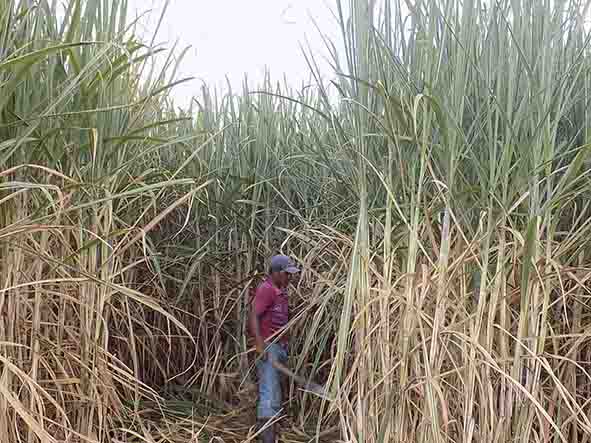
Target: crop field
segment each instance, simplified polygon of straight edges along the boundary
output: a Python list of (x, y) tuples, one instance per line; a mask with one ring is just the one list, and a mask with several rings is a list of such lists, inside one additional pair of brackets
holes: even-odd
[[(245, 80), (241, 90), (201, 88), (190, 109), (178, 110), (170, 95), (184, 79), (176, 76), (177, 59), (137, 37), (125, 0), (0, 0), (0, 443), (109, 442), (183, 443), (255, 441), (254, 350), (245, 333), (251, 288), (259, 282), (269, 256), (279, 251), (292, 255), (304, 269), (291, 291), (290, 368), (326, 386), (335, 401), (325, 401), (291, 384), (282, 424), (281, 442), (422, 443), (591, 443), (591, 160), (589, 0), (330, 0), (342, 40), (325, 40), (334, 76), (321, 80), (315, 55), (304, 51), (312, 82), (298, 90), (269, 75), (260, 85)], [(155, 56), (167, 61), (162, 69), (153, 69)]]

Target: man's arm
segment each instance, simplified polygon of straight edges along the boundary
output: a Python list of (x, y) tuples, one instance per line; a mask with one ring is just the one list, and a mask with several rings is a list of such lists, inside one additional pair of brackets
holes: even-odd
[(255, 339), (256, 350), (258, 354), (264, 357), (264, 350), (265, 348), (264, 341), (260, 332), (260, 327), (259, 316), (254, 308), (250, 311), (250, 327), (253, 332)]
[(265, 313), (267, 309), (272, 303), (272, 292), (263, 288), (256, 291), (250, 312), (250, 326), (255, 338), (256, 352), (264, 358), (265, 344), (260, 331), (260, 323), (259, 318)]

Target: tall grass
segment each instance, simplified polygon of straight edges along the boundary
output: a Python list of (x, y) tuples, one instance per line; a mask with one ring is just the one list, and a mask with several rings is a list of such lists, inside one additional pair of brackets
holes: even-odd
[[(0, 283), (0, 434), (5, 441), (196, 441), (217, 435), (228, 441), (247, 441), (255, 393), (247, 385), (253, 369), (245, 333), (250, 288), (257, 282), (268, 256), (280, 249), (296, 256), (305, 268), (292, 297), (291, 367), (327, 383), (338, 401), (329, 404), (291, 387), (289, 431), (293, 440), (380, 442), (407, 441), (584, 441), (589, 439), (588, 307), (589, 247), (588, 33), (584, 25), (589, 3), (578, 1), (339, 1), (332, 3), (343, 42), (326, 41), (337, 79), (329, 86), (319, 79), (299, 92), (268, 77), (259, 86), (245, 82), (240, 92), (203, 89), (191, 109), (176, 112), (168, 94), (178, 81), (170, 57), (163, 71), (149, 71), (155, 51), (135, 38), (124, 0), (70, 0), (61, 16), (56, 2), (4, 1), (0, 3)], [(171, 402), (172, 393), (181, 386), (195, 395), (192, 402)], [(317, 74), (314, 54), (305, 54), (313, 74)], [(184, 407), (191, 419), (178, 417)]]
[[(391, 230), (369, 247), (385, 260), (394, 255), (394, 271), (375, 269), (376, 283), (369, 284), (365, 246), (375, 230), (365, 205), (368, 170), (359, 167), (359, 227), (355, 237), (358, 261), (352, 260), (344, 307), (348, 311), (341, 319), (337, 352), (357, 351), (354, 366), (345, 369), (337, 359), (335, 384), (349, 401), (348, 438), (375, 441), (406, 440), (429, 441), (563, 441), (584, 439), (589, 423), (587, 406), (580, 392), (587, 375), (579, 353), (585, 337), (584, 312), (587, 272), (585, 251), (587, 171), (587, 39), (583, 21), (587, 5), (580, 2), (417, 2), (405, 5), (411, 10), (406, 22), (400, 19), (401, 2), (385, 2), (381, 22), (368, 31), (367, 2), (351, 2), (350, 52), (358, 55), (350, 71), (356, 78), (346, 83), (369, 85), (370, 100), (351, 85), (350, 119), (369, 119), (373, 128), (348, 134), (388, 195), (377, 203), (387, 207), (381, 221), (386, 227), (399, 218), (400, 245), (391, 244)], [(337, 376), (346, 371), (348, 382)], [(432, 215), (442, 214), (436, 224)]]

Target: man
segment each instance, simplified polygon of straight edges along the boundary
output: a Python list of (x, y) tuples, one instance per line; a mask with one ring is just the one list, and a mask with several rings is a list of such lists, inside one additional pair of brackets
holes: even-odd
[[(282, 396), (281, 375), (271, 364), (271, 359), (285, 364), (288, 358), (287, 337), (283, 332), (289, 318), (287, 290), (291, 275), (300, 271), (290, 258), (284, 255), (275, 255), (271, 260), (268, 276), (256, 290), (250, 312), (250, 328), (255, 340), (255, 344), (258, 356), (257, 365), (258, 393), (257, 419), (260, 427), (266, 426), (266, 422), (276, 416), (280, 411), (283, 400)], [(276, 425), (269, 425), (260, 434), (263, 443), (275, 443), (277, 434)], [(276, 340), (278, 334), (282, 335)]]

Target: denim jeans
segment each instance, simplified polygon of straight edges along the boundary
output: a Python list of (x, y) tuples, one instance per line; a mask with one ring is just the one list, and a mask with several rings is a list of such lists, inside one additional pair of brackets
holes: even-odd
[(272, 366), (271, 362), (272, 358), (284, 364), (287, 362), (288, 355), (285, 347), (280, 344), (274, 343), (267, 346), (267, 359), (256, 361), (258, 384), (258, 392), (259, 396), (257, 410), (257, 418), (266, 420), (275, 416), (280, 412), (282, 404), (282, 391), (281, 378), (282, 374)]

